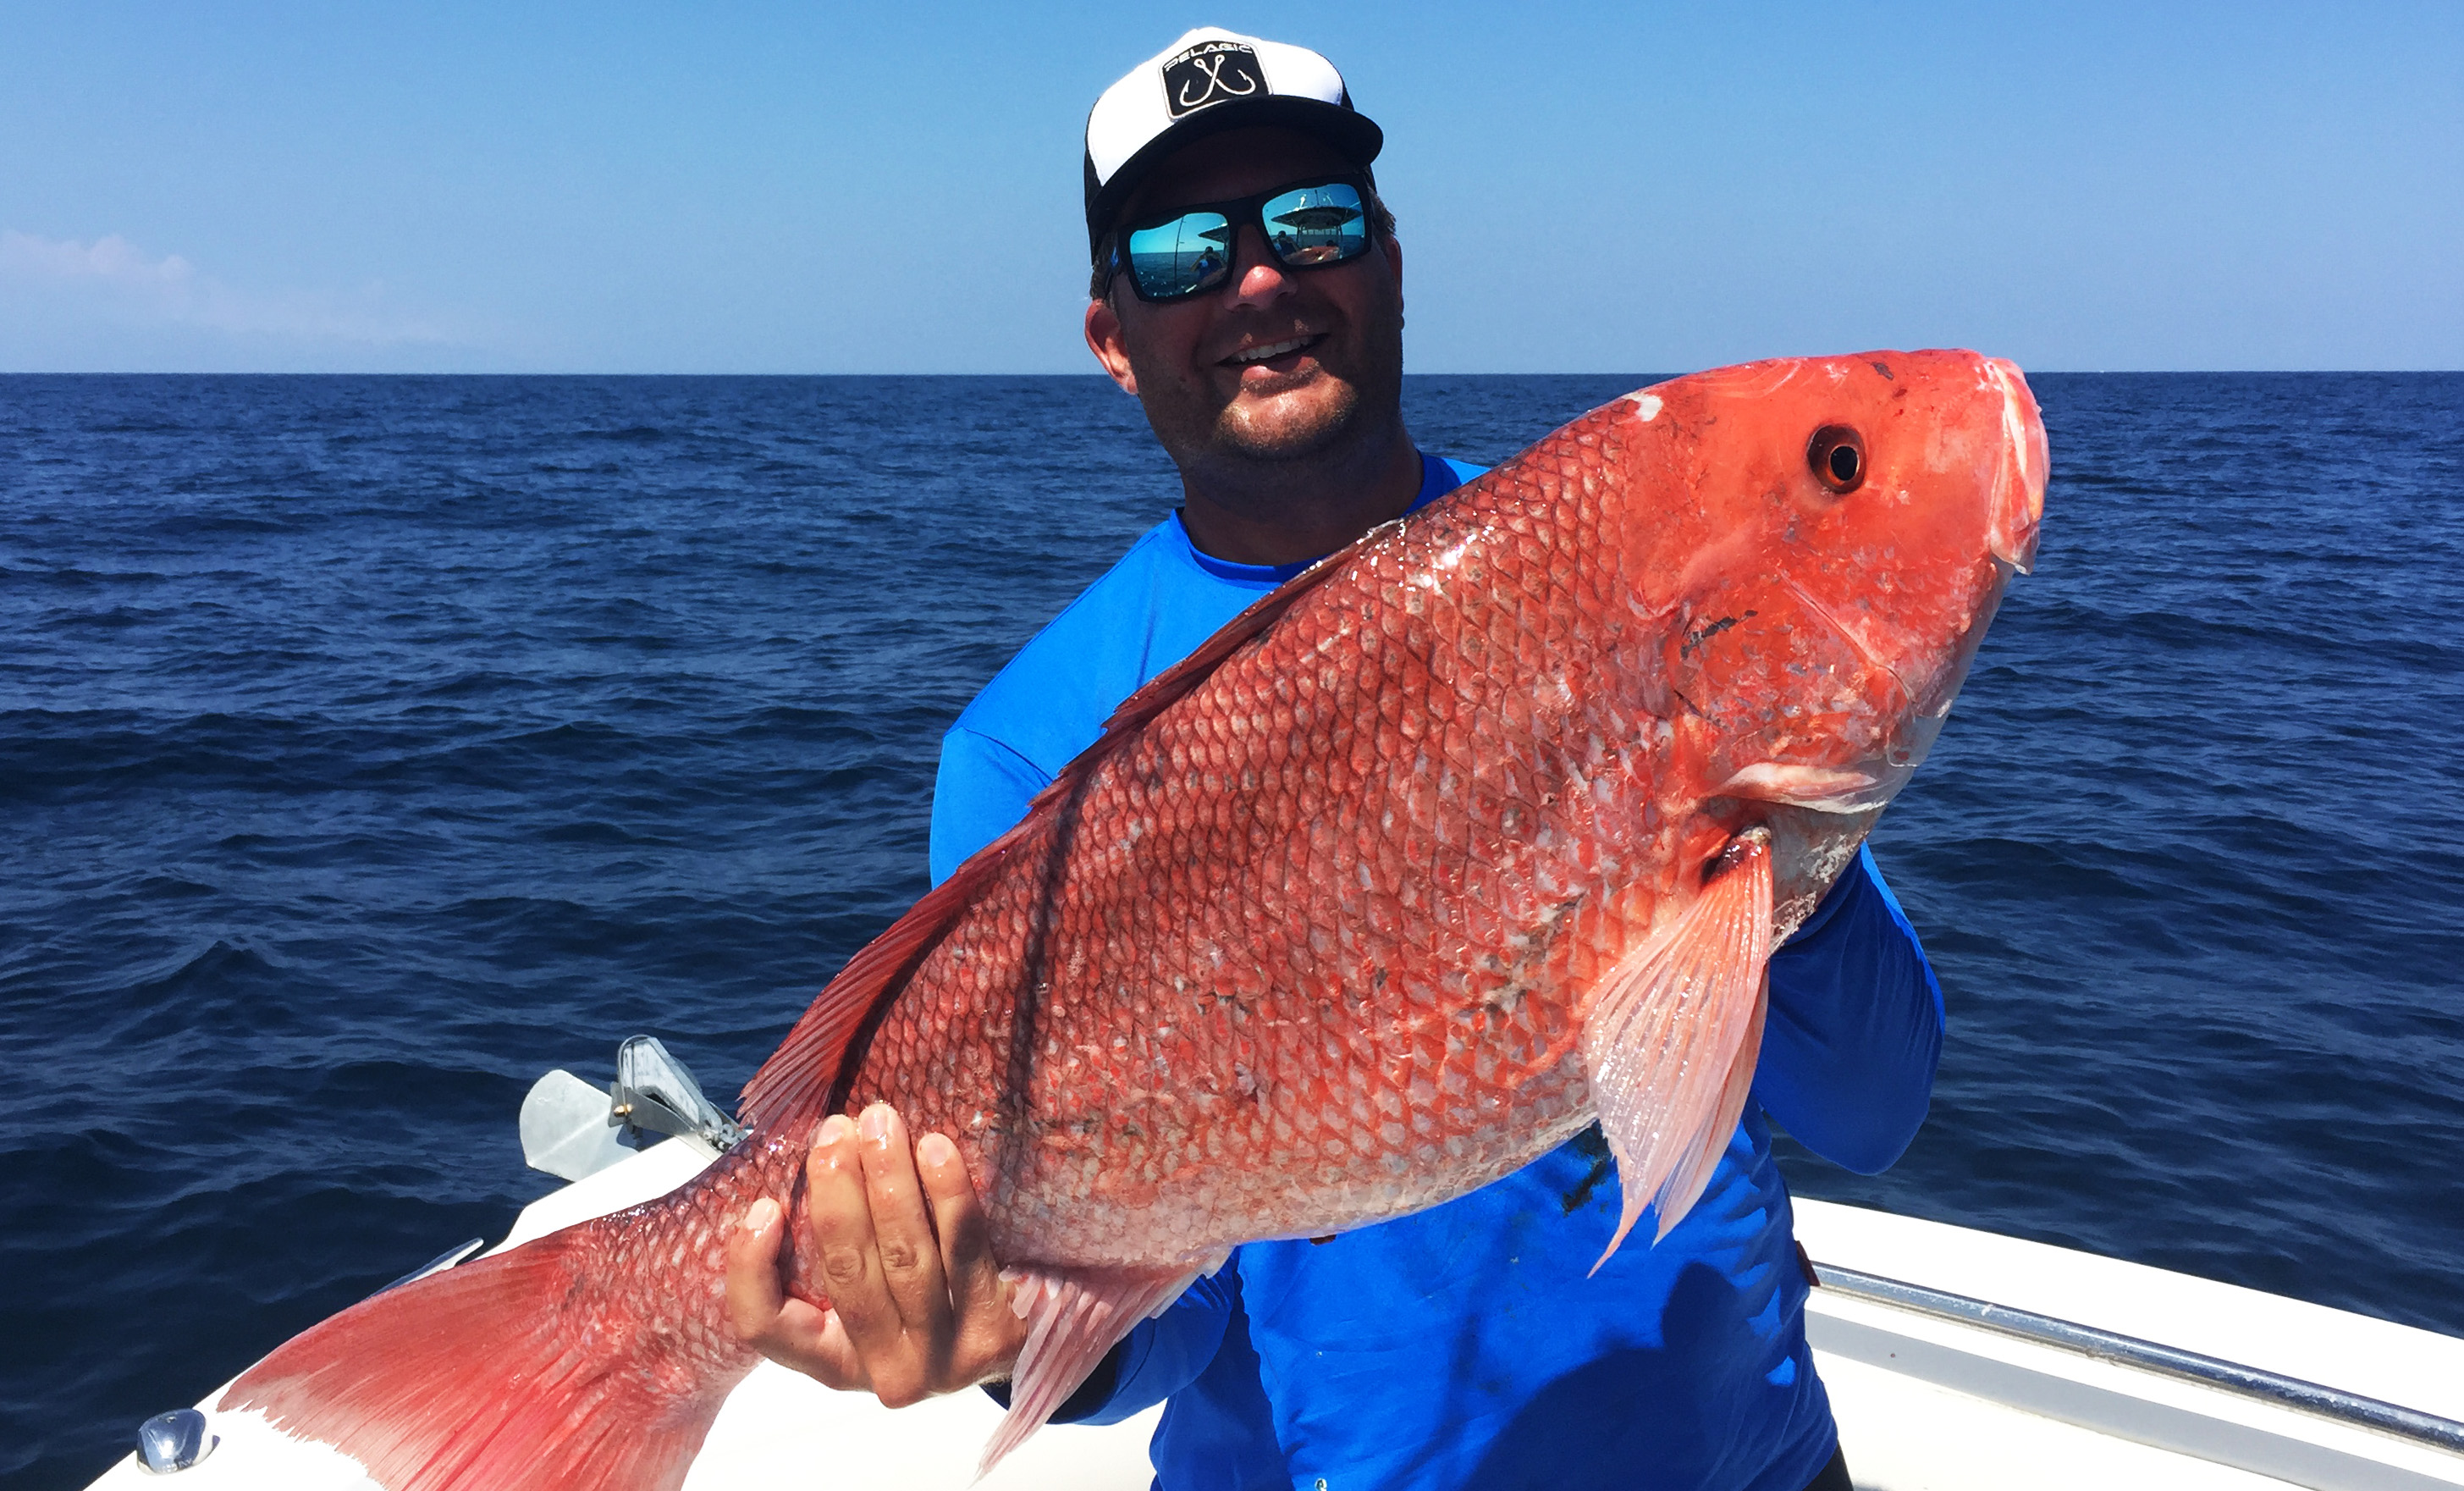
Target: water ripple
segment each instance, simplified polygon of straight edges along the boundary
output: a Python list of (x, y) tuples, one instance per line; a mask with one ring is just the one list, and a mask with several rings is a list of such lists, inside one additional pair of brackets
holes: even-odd
[[(0, 1132), (0, 1481), (78, 1485), (122, 1449), (137, 1419), (195, 1398), (271, 1344), (473, 1234), (495, 1235), (551, 1181), (521, 1168), (513, 1116), (531, 1079), (557, 1064), (603, 1080), (622, 1035), (659, 1033), (721, 1094), (744, 1080), (825, 976), (922, 889), (926, 812), (939, 731), (1000, 663), (1176, 499), (1134, 402), (1092, 379), (468, 379), (0, 378), (0, 788), (12, 872), (0, 880), (0, 1039), (14, 1083)], [(2439, 375), (2039, 377), (2056, 465), (2038, 573), (2015, 587), (1933, 761), (1878, 834), (1878, 851), (1939, 965), (1952, 1021), (1932, 1119), (1897, 1168), (1866, 1181), (1788, 1153), (1797, 1189), (2034, 1236), (2464, 1333), (2452, 1165), (2464, 1148), (2464, 769), (2452, 726), (2464, 711), (2464, 378)], [(1413, 378), (1408, 412), (1425, 448), (1489, 461), (1645, 378)]]

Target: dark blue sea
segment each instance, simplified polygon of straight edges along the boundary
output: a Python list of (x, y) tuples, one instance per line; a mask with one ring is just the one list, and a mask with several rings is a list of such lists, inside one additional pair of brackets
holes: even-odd
[[(1134, 405), (1097, 379), (780, 379), (0, 377), (0, 1483), (78, 1486), (126, 1448), (142, 1416), (195, 1400), (276, 1342), (471, 1235), (495, 1236), (553, 1180), (522, 1168), (515, 1114), (532, 1079), (555, 1065), (605, 1082), (621, 1037), (656, 1033), (723, 1098), (755, 1070), (820, 983), (924, 888), (927, 806), (939, 732), (1003, 659), (1173, 501), (1175, 484)], [(1951, 1019), (1931, 1121), (1894, 1171), (1864, 1181), (1792, 1152), (1798, 1191), (2050, 1240), (2464, 1335), (2464, 375), (2039, 376), (2055, 467), (2037, 575), (2016, 583), (1935, 755), (1878, 831), (1876, 851), (1937, 962)], [(1424, 448), (1489, 461), (1646, 378), (1414, 378), (1407, 412)]]

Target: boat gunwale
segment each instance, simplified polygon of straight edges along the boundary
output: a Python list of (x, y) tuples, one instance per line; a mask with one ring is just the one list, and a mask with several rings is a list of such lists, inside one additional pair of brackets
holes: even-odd
[(2464, 1422), (2332, 1387), (2055, 1317), (1814, 1259), (1809, 1260), (1821, 1288), (1847, 1297), (1928, 1317), (1977, 1326), (2001, 1335), (2196, 1384), (2454, 1454), (2464, 1455)]

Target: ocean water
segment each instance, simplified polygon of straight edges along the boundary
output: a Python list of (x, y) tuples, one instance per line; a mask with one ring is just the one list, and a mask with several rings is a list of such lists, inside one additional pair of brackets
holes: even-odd
[[(129, 1446), (138, 1419), (195, 1400), (276, 1342), (471, 1235), (495, 1235), (553, 1181), (522, 1168), (514, 1116), (530, 1081), (553, 1066), (604, 1082), (624, 1035), (656, 1033), (722, 1098), (748, 1077), (822, 981), (923, 889), (926, 815), (938, 732), (1004, 657), (1172, 503), (1172, 475), (1133, 404), (1097, 379), (754, 379), (0, 377), (0, 1477), (8, 1486), (78, 1486)], [(1863, 1180), (1790, 1151), (1797, 1190), (2056, 1241), (2464, 1335), (2464, 375), (2043, 375), (2055, 473), (2037, 574), (2016, 582), (1940, 746), (1876, 835), (1877, 853), (1936, 960), (1951, 1018), (1931, 1120), (1896, 1169)], [(1407, 412), (1424, 448), (1491, 461), (1644, 377), (1413, 378)]]

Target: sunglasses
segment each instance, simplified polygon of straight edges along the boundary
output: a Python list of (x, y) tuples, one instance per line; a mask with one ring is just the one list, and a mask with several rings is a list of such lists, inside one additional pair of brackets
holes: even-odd
[(1244, 199), (1185, 206), (1167, 215), (1129, 226), (1116, 235), (1107, 269), (1108, 278), (1127, 269), (1137, 297), (1152, 303), (1184, 300), (1221, 286), (1231, 275), (1238, 233), (1244, 226), (1257, 226), (1276, 262), (1292, 271), (1346, 263), (1366, 254), (1373, 240), (1365, 178), (1340, 177), (1286, 186)]

